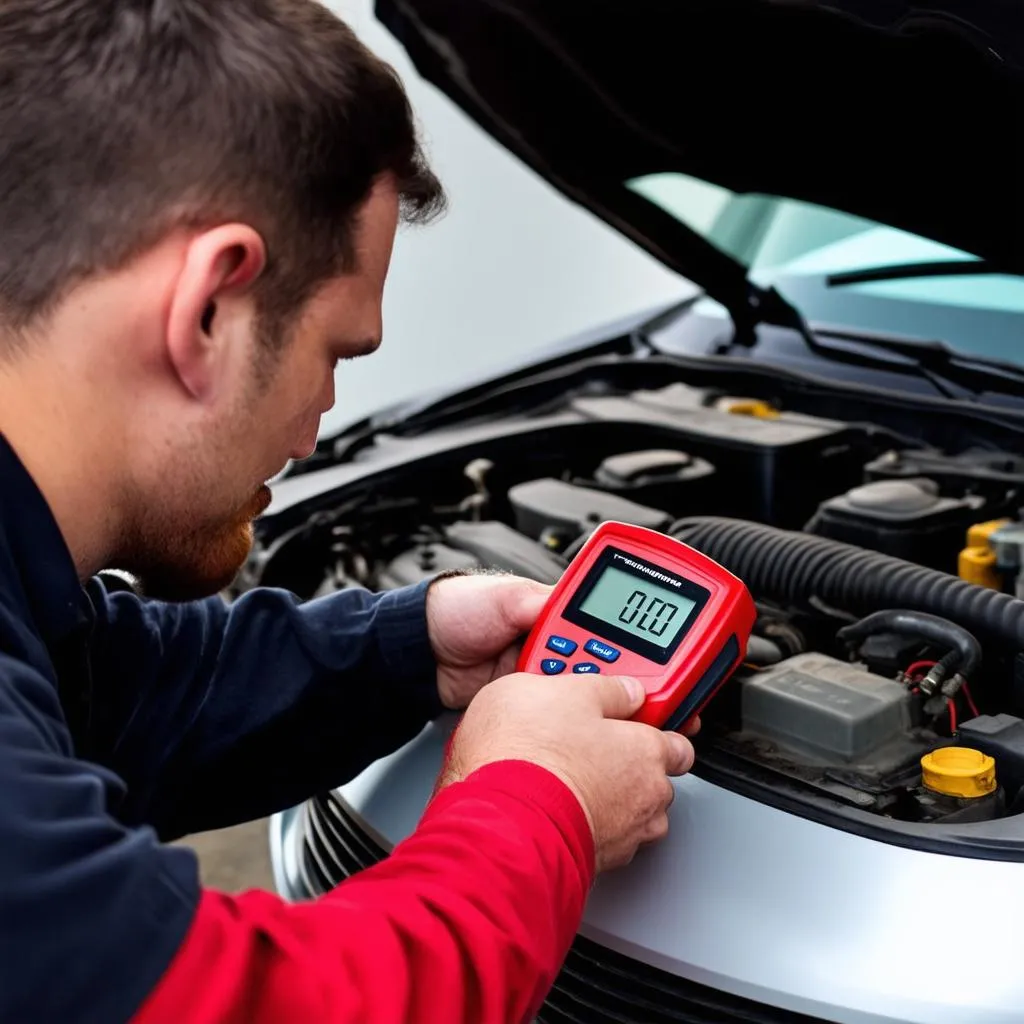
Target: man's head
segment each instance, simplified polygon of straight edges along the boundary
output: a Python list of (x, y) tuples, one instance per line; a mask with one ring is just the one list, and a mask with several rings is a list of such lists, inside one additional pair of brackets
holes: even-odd
[(112, 524), (107, 563), (135, 572), (151, 592), (175, 597), (210, 592), (230, 582), (251, 545), (251, 520), (266, 504), (265, 480), (313, 448), (321, 414), (332, 405), (335, 362), (372, 350), (380, 342), (382, 292), (398, 219), (421, 220), (444, 205), (442, 189), (421, 156), (407, 99), (395, 75), (325, 8), (308, 0), (7, 0), (0, 8), (0, 215), (6, 242), (0, 250), (0, 373), (45, 363), (70, 396), (89, 395), (91, 429), (109, 444)]

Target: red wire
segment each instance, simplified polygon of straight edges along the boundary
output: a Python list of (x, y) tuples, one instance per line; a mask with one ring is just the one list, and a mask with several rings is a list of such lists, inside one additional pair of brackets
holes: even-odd
[[(904, 672), (905, 676), (911, 677), (917, 672), (929, 669), (938, 663), (933, 660), (920, 660), (911, 664)], [(974, 701), (967, 682), (962, 685), (962, 690), (971, 713), (977, 718), (980, 714), (978, 708)], [(949, 697), (946, 702), (949, 708), (951, 731), (955, 733), (957, 726), (957, 719), (954, 701)]]
[(967, 683), (965, 682), (962, 687), (963, 692), (968, 705), (972, 713), (976, 717), (978, 717), (980, 713), (974, 701)]

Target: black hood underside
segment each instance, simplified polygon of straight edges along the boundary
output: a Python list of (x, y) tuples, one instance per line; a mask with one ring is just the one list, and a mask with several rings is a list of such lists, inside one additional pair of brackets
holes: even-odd
[(629, 179), (658, 172), (682, 172), (739, 192), (769, 194), (812, 202), (913, 232), (976, 255), (1009, 273), (1024, 273), (1024, 5), (1015, 0), (937, 0), (929, 5), (890, 0), (555, 0), (376, 0), (377, 15), (409, 52), (417, 68), (499, 141), (568, 196), (585, 206), (735, 311), (751, 301), (744, 268), (624, 185)]

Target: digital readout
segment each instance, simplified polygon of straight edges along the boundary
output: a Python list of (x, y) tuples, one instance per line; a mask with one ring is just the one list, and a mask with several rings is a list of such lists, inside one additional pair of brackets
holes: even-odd
[(686, 597), (673, 589), (640, 579), (637, 575), (609, 566), (603, 572), (589, 594), (579, 606), (580, 611), (662, 648), (668, 647), (674, 640), (697, 602)]

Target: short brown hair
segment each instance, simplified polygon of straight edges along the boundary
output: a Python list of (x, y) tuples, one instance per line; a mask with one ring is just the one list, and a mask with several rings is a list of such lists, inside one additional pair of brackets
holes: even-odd
[(19, 332), (47, 314), (74, 285), (98, 273), (116, 270), (173, 229), (242, 219), (260, 231), (268, 247), (268, 269), (257, 298), (266, 325), (294, 312), (321, 282), (351, 266), (354, 218), (377, 178), (386, 172), (396, 176), (405, 220), (422, 220), (444, 207), (444, 192), (421, 153), (408, 100), (395, 72), (369, 51), (343, 22), (312, 0), (1, 0), (0, 19), (0, 326)]

